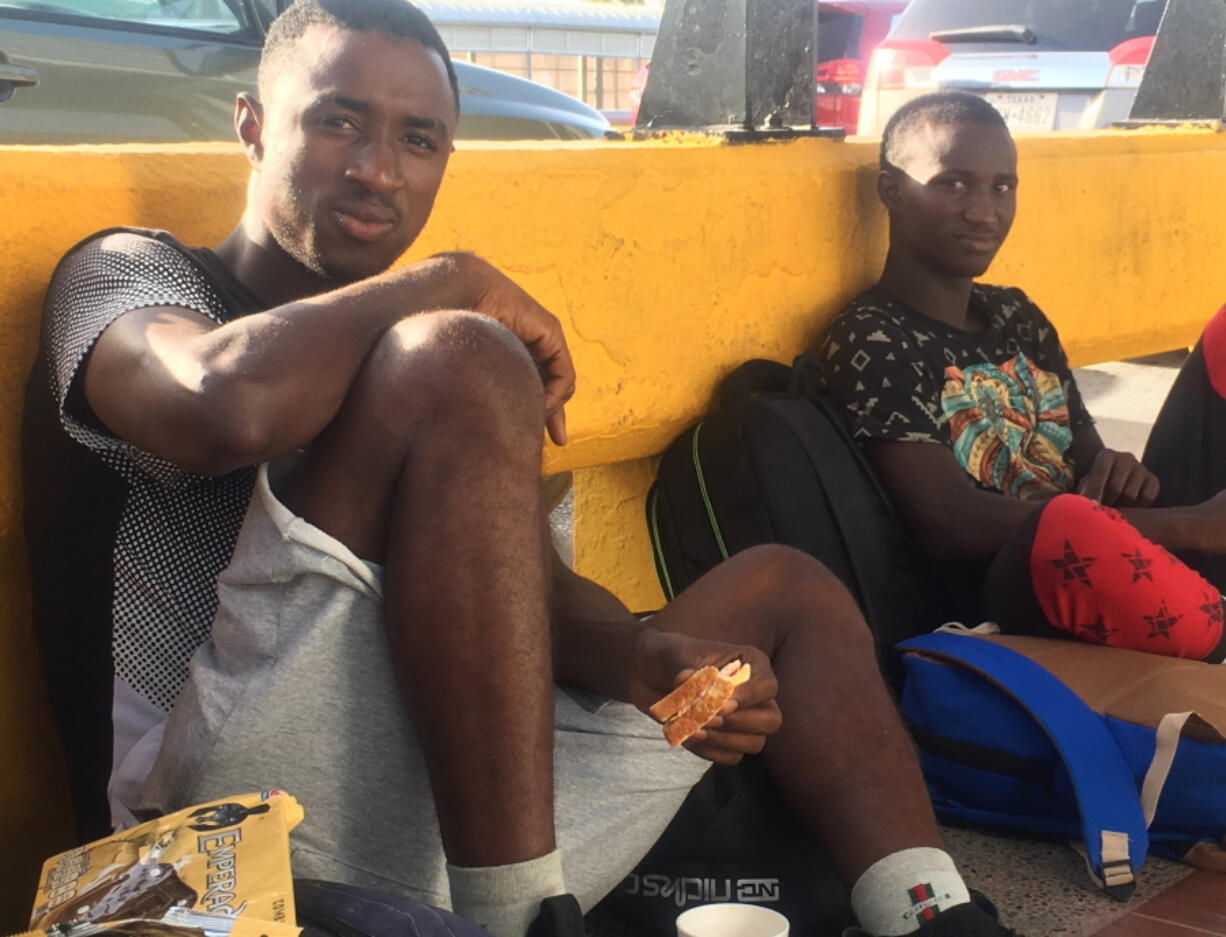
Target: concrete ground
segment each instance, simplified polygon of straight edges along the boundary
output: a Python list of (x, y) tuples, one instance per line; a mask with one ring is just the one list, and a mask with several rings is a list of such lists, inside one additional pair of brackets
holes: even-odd
[[(1150, 858), (1139, 876), (1137, 892), (1126, 905), (1109, 900), (1092, 884), (1080, 857), (1065, 843), (1036, 842), (964, 829), (945, 829), (947, 845), (971, 885), (990, 895), (1000, 908), (1007, 923), (1028, 937), (1107, 937), (1106, 927), (1123, 937), (1164, 937), (1169, 934), (1214, 934), (1218, 931), (1184, 924), (1173, 925), (1148, 913), (1178, 883), (1212, 889), (1216, 896), (1226, 889), (1211, 873), (1195, 873), (1186, 866)], [(1075, 374), (1089, 411), (1095, 418), (1106, 446), (1141, 456), (1150, 428), (1187, 353), (1179, 351), (1134, 360), (1101, 364), (1075, 370)], [(612, 921), (598, 916), (591, 921), (592, 937), (638, 937)], [(554, 514), (555, 532), (563, 544), (569, 539), (569, 505)], [(1211, 881), (1198, 885), (1206, 875)]]
[(1096, 418), (1100, 434), (1109, 448), (1132, 452), (1140, 458), (1150, 428), (1181, 365), (1186, 357), (1186, 351), (1175, 351), (1139, 359), (1101, 364), (1075, 370), (1076, 378), (1090, 413)]

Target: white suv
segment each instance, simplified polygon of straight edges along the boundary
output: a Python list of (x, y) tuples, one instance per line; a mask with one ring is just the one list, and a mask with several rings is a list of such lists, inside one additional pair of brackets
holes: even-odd
[(871, 58), (862, 98), (857, 133), (878, 136), (893, 113), (905, 102), (933, 90), (960, 89), (983, 95), (998, 108), (1013, 131), (1088, 130), (1128, 118), (1167, 0), (913, 0)]

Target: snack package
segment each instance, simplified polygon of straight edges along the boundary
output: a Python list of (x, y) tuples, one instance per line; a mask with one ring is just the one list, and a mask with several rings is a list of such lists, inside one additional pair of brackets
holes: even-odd
[[(295, 919), (288, 834), (303, 818), (303, 810), (292, 797), (278, 790), (227, 798), (182, 810), (53, 857), (44, 864), (30, 925), (34, 931), (69, 926), (73, 937), (79, 937), (76, 925), (139, 920), (146, 925), (178, 919), (181, 925), (185, 911), (220, 918), (246, 917), (256, 921), (292, 925)], [(239, 932), (235, 937), (260, 937)]]
[(16, 937), (300, 937), (302, 929), (293, 925), (260, 921), (247, 917), (227, 917), (172, 910), (163, 921), (133, 920), (112, 921), (97, 923), (83, 922), (65, 925), (53, 925), (49, 929), (31, 931)]

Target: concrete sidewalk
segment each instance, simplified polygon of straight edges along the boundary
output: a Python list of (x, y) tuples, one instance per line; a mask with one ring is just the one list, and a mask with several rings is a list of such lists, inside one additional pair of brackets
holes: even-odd
[(1139, 458), (1143, 451), (1150, 428), (1159, 411), (1173, 381), (1187, 355), (1186, 351), (1175, 351), (1134, 360), (1106, 363), (1075, 370), (1075, 377), (1089, 411), (1096, 419), (1100, 434), (1109, 448), (1132, 452)]

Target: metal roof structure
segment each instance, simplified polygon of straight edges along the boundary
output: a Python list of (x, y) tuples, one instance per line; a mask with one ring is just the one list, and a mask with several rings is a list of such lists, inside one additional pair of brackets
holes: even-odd
[(423, 0), (417, 4), (430, 18), (452, 51), (522, 52), (641, 58), (650, 58), (662, 11), (657, 7), (571, 0)]

